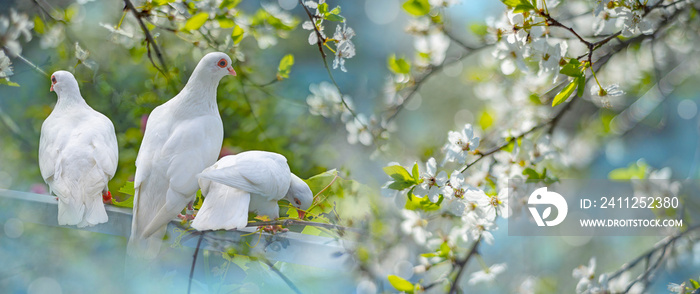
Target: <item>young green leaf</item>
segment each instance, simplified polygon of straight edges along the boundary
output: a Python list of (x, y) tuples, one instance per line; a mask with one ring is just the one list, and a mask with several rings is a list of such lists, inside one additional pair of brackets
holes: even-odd
[(420, 180), (419, 168), (417, 162), (413, 164), (414, 165), (412, 169), (412, 174), (413, 178), (417, 184)]
[(392, 178), (396, 182), (405, 182), (411, 184), (411, 183), (415, 184), (415, 181), (405, 168), (399, 165), (395, 165), (393, 166), (388, 166), (383, 168), (384, 172)]
[(324, 19), (328, 20), (329, 21), (335, 21), (340, 22), (344, 21), (344, 17), (341, 16), (336, 14), (329, 14), (331, 13), (324, 15)]
[(235, 26), (232, 32), (232, 35), (231, 35), (234, 42), (236, 44), (240, 43), (244, 36), (244, 30), (239, 26)]
[(581, 73), (583, 74), (575, 79), (578, 81), (577, 91), (577, 95), (578, 97), (582, 97), (584, 93), (586, 81), (585, 73)]
[(699, 283), (693, 279), (690, 279), (690, 282), (694, 290), (695, 289), (696, 289), (700, 288), (700, 283)]
[(209, 18), (209, 14), (205, 12), (201, 12), (197, 14), (196, 14), (186, 21), (184, 29), (188, 31), (195, 30), (199, 29), (208, 19)]
[(402, 5), (402, 6), (405, 11), (414, 16), (422, 16), (428, 14), (430, 11), (430, 5), (428, 1), (429, 0), (409, 0)]
[(410, 71), (411, 66), (410, 63), (403, 58), (397, 58), (395, 54), (394, 56), (393, 54), (389, 57), (388, 62), (388, 67), (393, 73), (400, 74), (408, 74)]
[(294, 56), (291, 54), (286, 54), (281, 60), (278, 67), (277, 80), (281, 80), (285, 78), (289, 78), (289, 75), (291, 71), (291, 69), (294, 63)]
[(574, 79), (560, 92), (556, 95), (552, 102), (552, 107), (558, 105), (567, 100), (574, 91), (575, 90), (578, 83), (577, 79)]
[(414, 291), (414, 285), (410, 282), (398, 276), (394, 275), (388, 275), (388, 280), (393, 287), (397, 290), (403, 292), (409, 293), (413, 293)]

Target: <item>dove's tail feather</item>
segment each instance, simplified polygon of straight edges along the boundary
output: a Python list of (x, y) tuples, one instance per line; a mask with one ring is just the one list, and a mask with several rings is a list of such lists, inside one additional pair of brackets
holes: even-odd
[(108, 222), (108, 217), (102, 201), (101, 193), (106, 185), (105, 176), (97, 166), (93, 166), (89, 171), (80, 175), (76, 173), (65, 173), (59, 175), (53, 183), (52, 189), (59, 198), (58, 209), (58, 221), (59, 225), (76, 225), (80, 227), (93, 226), (97, 224)]
[[(86, 209), (85, 216), (82, 222), (89, 226), (95, 225), (100, 223), (104, 223), (108, 221), (107, 213), (103, 202), (101, 197), (89, 199), (86, 205)], [(81, 228), (81, 223), (77, 226)]]
[(127, 246), (127, 253), (130, 257), (135, 258), (141, 258), (151, 260), (156, 258), (160, 250), (160, 248), (163, 242), (163, 239), (167, 230), (167, 227), (163, 227), (147, 238), (143, 238), (137, 237), (132, 235), (129, 239)]
[(197, 215), (190, 226), (200, 231), (226, 229), (226, 230), (243, 228), (247, 225), (248, 215), (248, 209), (250, 201), (250, 194), (242, 190), (216, 183), (212, 183), (204, 202)]
[(163, 238), (167, 230), (167, 227), (163, 227), (147, 238), (144, 237), (144, 228), (151, 220), (146, 212), (147, 212), (150, 207), (141, 207), (147, 205), (149, 199), (141, 199), (150, 186), (146, 184), (141, 184), (135, 188), (132, 224), (131, 234), (127, 246), (127, 253), (129, 257), (136, 259), (155, 259), (159, 253)]

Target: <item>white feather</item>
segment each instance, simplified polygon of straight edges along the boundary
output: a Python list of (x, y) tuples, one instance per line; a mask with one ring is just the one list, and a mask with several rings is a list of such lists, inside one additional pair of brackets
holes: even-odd
[(279, 217), (279, 208), (276, 202), (285, 196), (290, 187), (292, 176), (286, 158), (279, 154), (262, 151), (247, 151), (236, 155), (226, 156), (200, 174), (200, 184), (205, 200), (192, 225), (194, 229), (203, 230), (232, 229), (246, 227), (248, 210), (261, 215), (266, 215), (275, 220)]
[(168, 223), (175, 218), (194, 197), (198, 187), (196, 175), (215, 162), (220, 151), (223, 139), (223, 126), (216, 102), (216, 90), (220, 79), (229, 73), (226, 68), (221, 68), (216, 65), (221, 59), (225, 59), (230, 68), (231, 59), (224, 53), (216, 52), (205, 55), (199, 62), (187, 84), (178, 95), (153, 110), (148, 119), (146, 129), (136, 162), (135, 191), (132, 226), (127, 254), (138, 257), (156, 258)]
[(108, 218), (101, 197), (102, 192), (108, 191), (108, 182), (115, 174), (118, 158), (118, 145), (113, 124), (107, 117), (91, 108), (81, 96), (77, 82), (70, 72), (58, 71), (52, 75), (58, 82), (52, 86), (58, 95), (57, 105), (42, 125), (39, 149), (39, 163), (42, 176), (50, 188), (51, 192), (58, 196), (58, 223), (62, 225), (93, 226), (97, 224), (107, 222)]

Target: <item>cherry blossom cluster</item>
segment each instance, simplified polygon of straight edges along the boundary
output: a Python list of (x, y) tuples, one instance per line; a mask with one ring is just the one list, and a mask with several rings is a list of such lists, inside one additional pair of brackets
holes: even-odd
[(29, 42), (32, 38), (31, 30), (34, 26), (33, 22), (29, 21), (28, 15), (23, 13), (18, 13), (13, 9), (9, 9), (9, 15), (0, 15), (0, 79), (5, 80), (5, 83), (10, 83), (9, 78), (13, 73), (12, 63), (9, 57), (16, 57), (21, 55), (22, 51), (22, 47), (20, 43), (20, 37), (24, 37), (24, 42)]

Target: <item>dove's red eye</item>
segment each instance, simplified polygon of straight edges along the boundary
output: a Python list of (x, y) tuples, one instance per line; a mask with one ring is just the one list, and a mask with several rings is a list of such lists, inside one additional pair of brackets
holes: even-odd
[(226, 67), (227, 65), (227, 61), (225, 59), (221, 59), (218, 63), (218, 66), (222, 68)]
[(294, 199), (294, 200), (297, 205), (301, 205), (301, 201), (299, 199), (295, 198)]
[(52, 75), (51, 80), (53, 84), (54, 82), (54, 85), (57, 81), (54, 75), (53, 77)]

